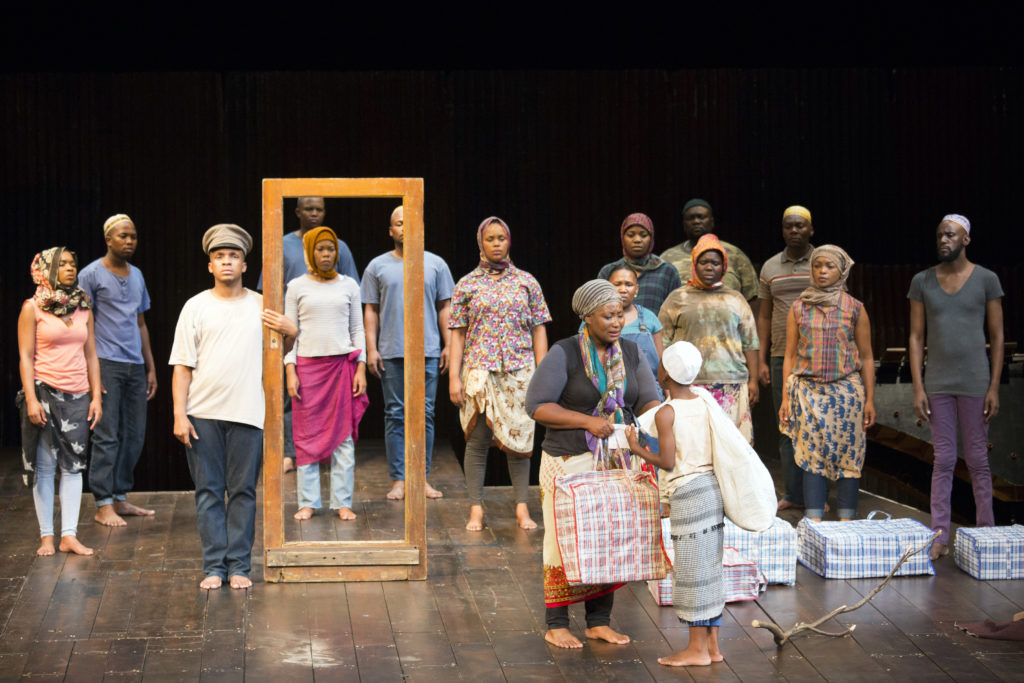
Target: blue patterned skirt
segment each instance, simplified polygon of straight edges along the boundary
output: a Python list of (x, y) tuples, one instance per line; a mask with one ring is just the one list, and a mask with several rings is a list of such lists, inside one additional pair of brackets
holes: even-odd
[(846, 377), (832, 382), (819, 382), (803, 376), (791, 375), (787, 380), (785, 390), (788, 394), (790, 407), (790, 420), (788, 424), (780, 423), (780, 430), (792, 440), (795, 452), (794, 459), (797, 465), (806, 472), (822, 475), (833, 481), (842, 478), (860, 478), (865, 456), (866, 438), (863, 422), (865, 392), (859, 373), (852, 373)]

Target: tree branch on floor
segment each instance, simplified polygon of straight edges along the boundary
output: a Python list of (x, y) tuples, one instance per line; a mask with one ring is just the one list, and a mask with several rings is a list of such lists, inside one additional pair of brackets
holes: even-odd
[(904, 563), (912, 556), (928, 549), (940, 533), (936, 531), (925, 543), (918, 547), (909, 547), (903, 554), (885, 578), (859, 601), (852, 606), (843, 605), (810, 623), (798, 623), (788, 630), (784, 630), (773, 622), (763, 622), (759, 620), (753, 620), (751, 625), (756, 628), (763, 628), (768, 630), (773, 634), (776, 646), (782, 646), (794, 636), (803, 631), (809, 631), (833, 637), (842, 637), (853, 632), (857, 625), (852, 625), (845, 630), (837, 633), (822, 630), (818, 627), (825, 622), (840, 614), (853, 611), (863, 606), (885, 587)]

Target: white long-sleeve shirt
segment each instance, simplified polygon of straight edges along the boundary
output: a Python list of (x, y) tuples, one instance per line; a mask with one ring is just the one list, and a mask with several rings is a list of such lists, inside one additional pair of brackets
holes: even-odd
[(359, 285), (355, 280), (345, 274), (325, 282), (317, 281), (308, 276), (299, 276), (288, 283), (285, 305), (285, 315), (299, 326), (299, 333), (293, 348), (285, 357), (285, 364), (295, 364), (298, 356), (317, 357), (344, 355), (356, 350), (360, 350), (359, 361), (365, 361), (366, 344), (363, 323)]

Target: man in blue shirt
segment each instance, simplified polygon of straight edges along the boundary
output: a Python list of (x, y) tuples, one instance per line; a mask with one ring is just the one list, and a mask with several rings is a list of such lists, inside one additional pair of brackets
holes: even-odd
[[(405, 465), (404, 438), (404, 268), (403, 254), (404, 234), (404, 207), (398, 206), (392, 214), (388, 233), (394, 242), (394, 249), (373, 259), (367, 267), (362, 280), (361, 295), (363, 301), (368, 370), (381, 380), (385, 407), (385, 436), (391, 488), (386, 497), (391, 500), (402, 500), (404, 496)], [(434, 435), (434, 407), (439, 374), (447, 372), (450, 334), (448, 327), (450, 304), (454, 283), (449, 268), (441, 258), (424, 250), (424, 301), (425, 403), (426, 474), (429, 475)], [(427, 498), (441, 498), (442, 493), (426, 482), (425, 490)]]
[(94, 302), (94, 323), (96, 346), (103, 389), (103, 417), (94, 430), (88, 481), (98, 509), (94, 519), (100, 524), (116, 527), (127, 525), (122, 515), (150, 516), (155, 512), (129, 503), (125, 497), (134, 484), (134, 470), (144, 444), (147, 402), (156, 394), (157, 381), (144, 312), (150, 308), (150, 300), (141, 271), (128, 262), (137, 248), (137, 233), (133, 222), (126, 214), (115, 214), (104, 223), (104, 235), (107, 247), (106, 255), (84, 267), (79, 276), (79, 283)]
[[(322, 226), (326, 214), (324, 197), (299, 197), (297, 203), (295, 213), (299, 220), (299, 229), (285, 234), (282, 241), (283, 278), (282, 301), (287, 291), (288, 283), (295, 278), (305, 275), (309, 272), (306, 266), (303, 245), (303, 237), (311, 229)], [(292, 432), (291, 401), (286, 392), (283, 410), (284, 449), (283, 458), (283, 466), (284, 472), (294, 471), (295, 453)], [(337, 244), (338, 252), (337, 272), (347, 275), (359, 282), (360, 277), (351, 252), (346, 243), (339, 239)], [(263, 292), (263, 276), (262, 271), (256, 289)]]

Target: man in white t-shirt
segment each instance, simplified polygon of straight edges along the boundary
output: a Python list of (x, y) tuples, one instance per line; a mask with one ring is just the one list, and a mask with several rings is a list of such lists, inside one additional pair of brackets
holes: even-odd
[(207, 590), (218, 589), (227, 578), (232, 588), (250, 588), (250, 559), (255, 531), (256, 488), (262, 456), (262, 432), (265, 410), (262, 376), (262, 324), (284, 335), (284, 351), (290, 349), (298, 330), (292, 322), (280, 313), (262, 309), (262, 296), (242, 287), (242, 275), (246, 269), (245, 257), (252, 245), (252, 236), (235, 224), (219, 224), (210, 228), (203, 237), (203, 249), (209, 256), (208, 270), (214, 277), (214, 286), (187, 300), (179, 316), (169, 363), (174, 366), (172, 382), (174, 434), (186, 447), (187, 462), (196, 487), (197, 522), (202, 544), (204, 578), (199, 586)]

